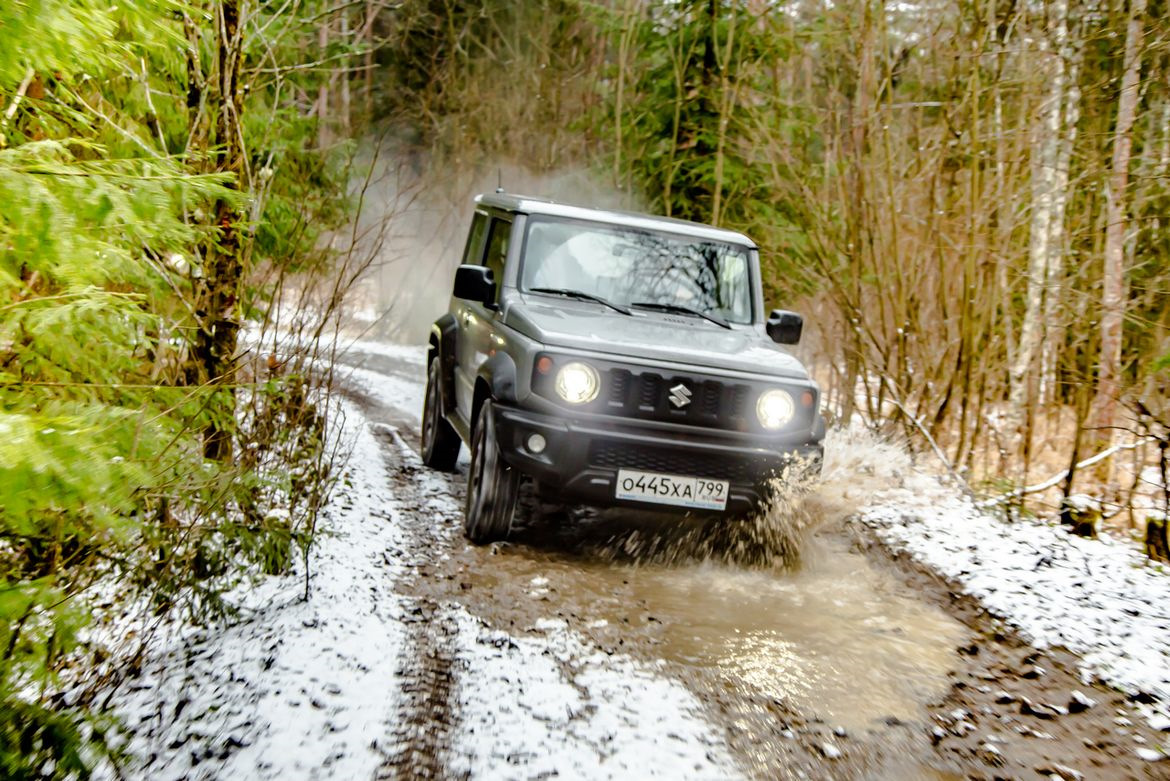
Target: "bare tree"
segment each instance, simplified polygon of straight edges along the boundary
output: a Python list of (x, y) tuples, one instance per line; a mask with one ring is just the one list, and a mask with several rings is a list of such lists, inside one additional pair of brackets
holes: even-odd
[(1032, 212), (1030, 225), (1025, 314), (1010, 371), (1010, 428), (1025, 453), (1029, 451), (1026, 423), (1028, 408), (1035, 399), (1033, 368), (1048, 327), (1046, 316), (1053, 312), (1047, 299), (1054, 294), (1051, 283), (1057, 276), (1061, 253), (1064, 189), (1067, 185), (1067, 174), (1059, 175), (1063, 136), (1062, 110), (1066, 100), (1066, 64), (1063, 56), (1068, 35), (1068, 0), (1054, 0), (1047, 8), (1046, 29), (1038, 34), (1037, 41), (1041, 62), (1040, 70), (1047, 85), (1036, 122), (1032, 128), (1031, 151), (1032, 184)]
[(1107, 442), (1112, 440), (1111, 428), (1115, 425), (1120, 389), (1123, 325), (1125, 314), (1125, 271), (1124, 264), (1127, 220), (1127, 193), (1133, 129), (1137, 108), (1146, 0), (1131, 0), (1127, 20), (1122, 81), (1118, 99), (1110, 175), (1107, 184), (1102, 306), (1097, 393), (1094, 405), (1094, 423), (1102, 432), (1102, 439)]

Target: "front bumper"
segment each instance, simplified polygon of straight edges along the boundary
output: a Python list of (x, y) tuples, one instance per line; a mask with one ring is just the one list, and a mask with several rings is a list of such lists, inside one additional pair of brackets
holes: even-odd
[[(794, 458), (801, 458), (818, 468), (823, 451), (820, 439), (804, 431), (796, 437), (764, 439), (756, 435), (659, 422), (590, 415), (571, 418), (535, 412), (514, 407), (494, 406), (495, 423), (501, 449), (507, 464), (532, 477), (564, 500), (604, 506), (624, 505), (687, 512), (686, 508), (617, 500), (614, 496), (618, 468), (729, 481), (728, 513), (756, 509), (765, 497), (764, 482)], [(534, 434), (540, 434), (547, 444), (540, 454), (529, 451), (527, 441)]]

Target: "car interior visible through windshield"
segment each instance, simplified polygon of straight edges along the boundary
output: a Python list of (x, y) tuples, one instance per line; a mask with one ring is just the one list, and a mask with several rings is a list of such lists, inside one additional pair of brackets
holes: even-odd
[(708, 241), (680, 235), (645, 231), (573, 220), (534, 218), (528, 222), (522, 274), (522, 288), (579, 292), (624, 307), (643, 305), (690, 310), (733, 323), (749, 323), (753, 320), (748, 248), (732, 244)]

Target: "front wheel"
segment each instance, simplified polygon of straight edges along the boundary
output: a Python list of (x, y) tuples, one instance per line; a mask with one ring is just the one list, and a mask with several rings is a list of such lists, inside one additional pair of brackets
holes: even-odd
[(443, 415), (441, 401), (442, 397), (441, 384), (440, 360), (436, 356), (429, 364), (422, 419), (421, 444), (421, 454), (423, 462), (429, 467), (443, 471), (449, 472), (454, 470), (461, 444), (458, 434)]
[(483, 544), (504, 539), (509, 535), (518, 497), (519, 473), (505, 463), (500, 452), (491, 399), (485, 400), (477, 418), (471, 446), (472, 451), (465, 506), (464, 529), (466, 537), (475, 544)]

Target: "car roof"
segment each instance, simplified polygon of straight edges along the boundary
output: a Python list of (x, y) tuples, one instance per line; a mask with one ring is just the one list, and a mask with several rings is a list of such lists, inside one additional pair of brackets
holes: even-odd
[(732, 243), (756, 248), (756, 244), (749, 238), (741, 233), (700, 223), (661, 216), (616, 210), (598, 209), (561, 203), (555, 201), (516, 194), (495, 192), (476, 196), (475, 201), (481, 205), (524, 214), (544, 215), (627, 226), (645, 230), (663, 231), (713, 241)]

